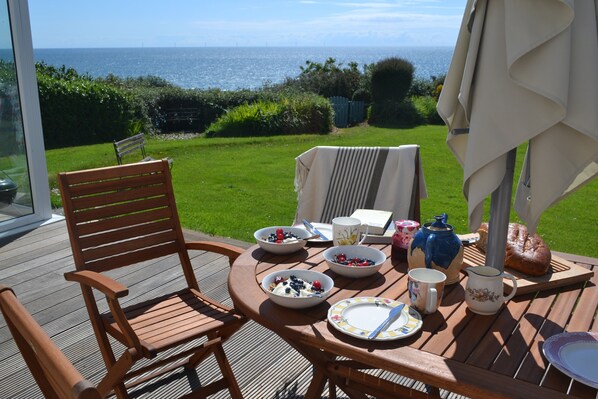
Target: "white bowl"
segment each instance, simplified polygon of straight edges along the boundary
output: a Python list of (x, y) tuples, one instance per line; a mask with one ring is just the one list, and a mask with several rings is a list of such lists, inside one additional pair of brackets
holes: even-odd
[[(304, 239), (313, 236), (306, 229), (298, 227), (284, 226), (275, 226), (273, 227), (268, 227), (257, 230), (254, 234), (254, 237), (261, 248), (271, 253), (278, 254), (289, 254), (298, 251), (305, 246), (307, 241)], [(276, 243), (268, 242), (267, 238), (271, 233), (275, 233), (278, 228), (282, 228), (284, 232), (289, 232), (298, 237), (298, 241), (287, 243)]]
[[(261, 284), (262, 288), (267, 294), (272, 301), (281, 306), (289, 308), (300, 309), (315, 306), (323, 302), (329, 295), (334, 285), (333, 280), (328, 276), (322, 273), (310, 270), (295, 269), (293, 270), (283, 270), (271, 273), (264, 277)], [(284, 278), (288, 278), (292, 275), (310, 283), (315, 280), (319, 280), (324, 290), (321, 295), (310, 297), (288, 297), (275, 294), (269, 288), (277, 276)]]
[[(361, 245), (347, 245), (332, 247), (324, 251), (323, 255), (330, 269), (340, 275), (353, 278), (365, 277), (374, 274), (379, 271), (387, 256), (381, 251), (375, 248)], [(367, 259), (372, 260), (375, 264), (368, 266), (351, 266), (338, 263), (334, 261), (335, 256), (342, 253), (346, 255), (348, 259), (355, 258)]]

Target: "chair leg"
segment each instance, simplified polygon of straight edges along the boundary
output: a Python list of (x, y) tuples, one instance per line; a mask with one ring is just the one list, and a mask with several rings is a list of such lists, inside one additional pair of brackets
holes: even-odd
[[(321, 398), (327, 381), (331, 383), (327, 376), (322, 372), (320, 368), (315, 368), (312, 378), (312, 380), (305, 395), (305, 399), (310, 399)], [(336, 387), (335, 390), (336, 393)]]
[(209, 347), (210, 348), (204, 348), (200, 351), (197, 352), (190, 357), (185, 365), (185, 368), (192, 370), (196, 369), (199, 364), (212, 353), (213, 348)]
[(109, 368), (107, 373), (99, 384), (98, 389), (102, 395), (106, 396), (113, 389), (118, 399), (128, 399), (128, 394), (123, 379), (127, 373), (138, 359), (137, 350), (133, 348), (130, 348)]
[(222, 373), (224, 377), (228, 384), (228, 388), (232, 398), (235, 399), (243, 399), (243, 397), (238, 384), (235, 378), (231, 367), (226, 357), (225, 353), (221, 344), (216, 344), (213, 351)]
[[(100, 351), (106, 367), (108, 373), (117, 362), (109, 340), (107, 332), (100, 320), (100, 316), (92, 289), (89, 287), (81, 285), (82, 294), (86, 305), (94, 333), (96, 337)], [(128, 394), (124, 382), (123, 381), (111, 387), (118, 399), (128, 399)]]
[(336, 391), (336, 384), (331, 380), (328, 381), (329, 389), (329, 399), (335, 399), (337, 398)]

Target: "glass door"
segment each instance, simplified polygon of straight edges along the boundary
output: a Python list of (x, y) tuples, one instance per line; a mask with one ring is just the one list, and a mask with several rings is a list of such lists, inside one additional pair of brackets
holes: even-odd
[(25, 228), (32, 228), (52, 218), (51, 211), (40, 114), (27, 1), (11, 0), (0, 0), (0, 237), (15, 233)]
[(23, 124), (15, 58), (7, 3), (3, 1), (0, 5), (0, 222), (26, 215), (33, 214), (33, 207), (25, 138)]

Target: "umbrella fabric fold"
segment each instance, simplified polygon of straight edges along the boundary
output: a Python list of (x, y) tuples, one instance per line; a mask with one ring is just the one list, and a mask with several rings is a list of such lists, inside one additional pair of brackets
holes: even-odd
[(447, 143), (464, 169), (463, 192), (468, 201), (469, 229), (474, 232), (482, 221), (484, 200), (499, 186), (505, 174), (508, 151), (528, 142), (528, 150), (517, 188), (514, 208), (533, 233), (544, 210), (598, 174), (598, 30), (596, 26), (598, 0), (469, 0), (453, 57), (438, 104), (438, 111), (449, 128)]

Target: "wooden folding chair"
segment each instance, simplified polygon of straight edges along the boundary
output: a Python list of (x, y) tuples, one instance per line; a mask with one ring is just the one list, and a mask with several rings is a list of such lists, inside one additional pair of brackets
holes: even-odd
[(45, 398), (52, 399), (99, 399), (103, 397), (92, 383), (85, 379), (76, 369), (19, 301), (12, 290), (4, 285), (0, 285), (0, 309), (3, 314), (10, 331), (25, 361)]
[[(60, 173), (58, 177), (67, 225), (77, 271), (66, 273), (65, 279), (80, 283), (86, 305), (107, 369), (107, 376), (98, 387), (102, 394), (114, 390), (118, 398), (127, 398), (127, 388), (182, 366), (192, 370), (210, 354), (214, 354), (223, 376), (220, 380), (199, 388), (203, 395), (208, 395), (228, 387), (232, 398), (242, 398), (241, 392), (225, 355), (222, 344), (247, 321), (245, 317), (231, 308), (209, 298), (200, 291), (187, 250), (199, 250), (215, 252), (229, 257), (230, 265), (243, 250), (228, 244), (213, 242), (185, 242), (177, 213), (168, 161), (162, 160), (65, 173)], [(128, 288), (102, 273), (110, 270), (177, 253), (187, 285), (181, 290), (123, 308), (118, 300), (128, 295)], [(96, 303), (92, 289), (97, 289), (106, 296), (110, 312), (101, 314)], [(180, 347), (202, 337), (199, 343), (176, 354), (155, 360), (157, 355), (169, 349)], [(112, 336), (127, 348), (117, 361), (107, 335)], [(151, 364), (131, 371), (132, 366), (142, 358), (155, 359)], [(142, 376), (158, 367), (162, 369)], [(129, 380), (134, 377), (140, 377), (134, 381)]]

